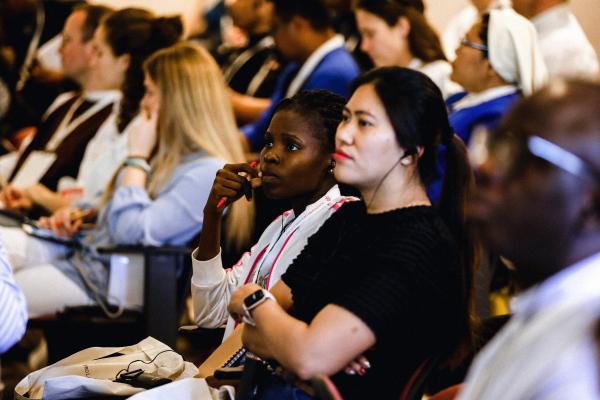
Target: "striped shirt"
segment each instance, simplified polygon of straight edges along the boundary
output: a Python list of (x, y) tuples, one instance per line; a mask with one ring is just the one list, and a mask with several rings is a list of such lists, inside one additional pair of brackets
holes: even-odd
[(23, 294), (17, 286), (12, 275), (12, 271), (7, 259), (6, 253), (4, 248), (0, 241), (0, 354), (3, 353), (21, 338), (25, 330), (28, 319), (25, 300)]

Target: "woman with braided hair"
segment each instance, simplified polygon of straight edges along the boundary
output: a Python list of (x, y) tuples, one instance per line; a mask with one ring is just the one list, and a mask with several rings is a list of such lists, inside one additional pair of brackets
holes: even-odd
[[(193, 254), (192, 296), (196, 323), (203, 327), (217, 327), (228, 321), (225, 337), (233, 331), (234, 321), (228, 317), (227, 305), (234, 290), (246, 283), (254, 283), (267, 290), (271, 288), (306, 244), (308, 237), (315, 233), (325, 221), (340, 208), (341, 204), (357, 199), (341, 195), (333, 174), (335, 163), (332, 157), (336, 129), (341, 121), (345, 98), (324, 90), (314, 90), (301, 92), (279, 103), (266, 133), (259, 165), (255, 167), (248, 164), (229, 164), (219, 170), (204, 210), (204, 223), (198, 247)], [(293, 208), (283, 213), (267, 227), (255, 245), (231, 269), (223, 270), (219, 242), (222, 215), (225, 207), (259, 186), (267, 198), (289, 200)]]

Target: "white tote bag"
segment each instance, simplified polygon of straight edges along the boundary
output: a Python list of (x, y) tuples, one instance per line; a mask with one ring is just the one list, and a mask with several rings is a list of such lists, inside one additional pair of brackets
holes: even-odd
[(127, 384), (113, 381), (120, 371), (130, 371), (141, 369), (148, 374), (173, 380), (178, 380), (192, 377), (198, 373), (198, 369), (192, 364), (184, 361), (182, 357), (167, 346), (154, 338), (148, 337), (134, 346), (106, 348), (96, 347), (85, 349), (42, 369), (33, 372), (24, 378), (15, 388), (15, 399), (59, 399), (85, 397), (92, 395), (107, 395), (128, 397), (144, 390)]

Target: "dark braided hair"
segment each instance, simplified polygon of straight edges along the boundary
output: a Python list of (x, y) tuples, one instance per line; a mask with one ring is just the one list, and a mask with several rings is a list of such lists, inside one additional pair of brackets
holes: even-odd
[(280, 111), (293, 111), (301, 114), (312, 127), (314, 131), (314, 136), (323, 142), (324, 148), (327, 152), (333, 152), (335, 149), (335, 136), (337, 128), (342, 119), (343, 109), (346, 102), (344, 97), (322, 89), (315, 90), (305, 90), (301, 91), (292, 97), (285, 99), (278, 104), (273, 113), (273, 115)]
[(142, 66), (145, 59), (155, 51), (172, 45), (180, 39), (183, 30), (183, 26), (180, 17), (161, 17), (157, 18), (151, 13), (143, 9), (127, 8), (115, 12), (106, 17), (103, 22), (107, 42), (116, 57), (127, 53), (130, 57), (129, 66), (127, 70), (122, 88), (123, 97), (117, 122), (118, 129), (122, 132), (128, 124), (139, 111), (139, 105), (144, 93), (144, 79)]

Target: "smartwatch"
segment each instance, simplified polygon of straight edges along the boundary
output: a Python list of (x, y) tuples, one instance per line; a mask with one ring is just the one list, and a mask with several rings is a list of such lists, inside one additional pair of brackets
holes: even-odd
[(243, 307), (244, 311), (243, 321), (252, 326), (257, 325), (252, 317), (250, 312), (268, 299), (275, 300), (274, 296), (268, 291), (263, 289), (259, 289), (254, 292), (246, 297), (244, 301)]

